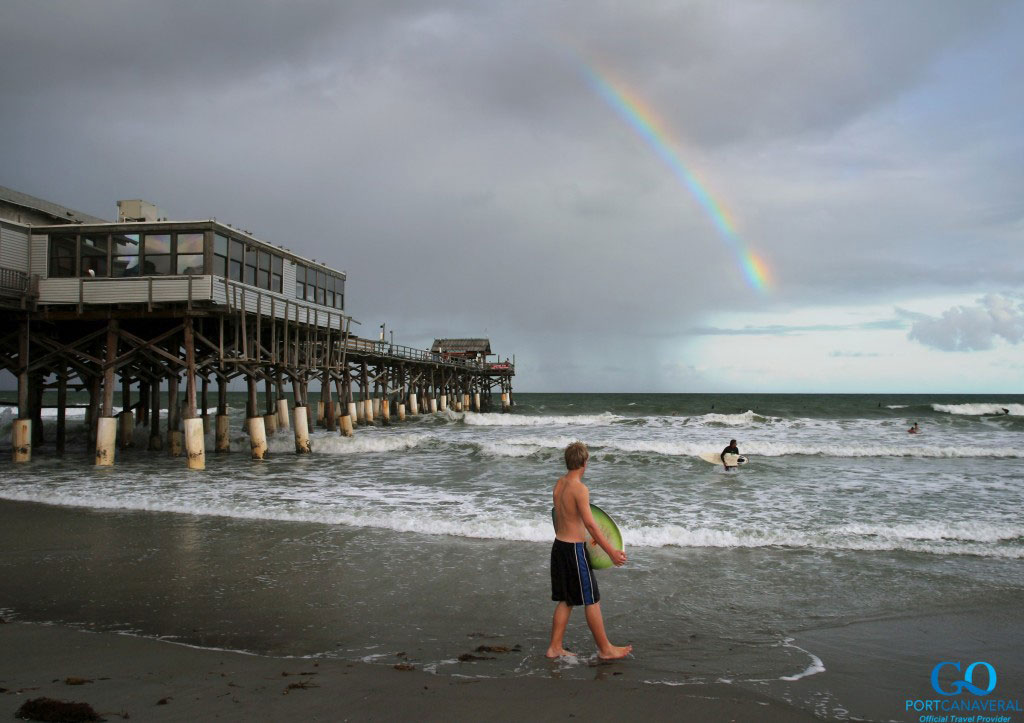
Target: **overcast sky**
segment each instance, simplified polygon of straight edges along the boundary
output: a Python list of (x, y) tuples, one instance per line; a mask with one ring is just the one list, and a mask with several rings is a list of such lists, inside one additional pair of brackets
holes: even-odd
[[(149, 199), (175, 219), (215, 218), (348, 272), (347, 309), (370, 335), (385, 321), (399, 342), (424, 348), (436, 336), (488, 336), (500, 355), (517, 355), (519, 391), (1022, 392), (1024, 369), (1024, 2), (608, 2), (603, 0), (364, 2), (252, 0), (3, 1), (0, 12), (0, 184), (111, 219), (119, 198)], [(763, 284), (752, 283), (742, 262), (749, 252), (763, 261)]]

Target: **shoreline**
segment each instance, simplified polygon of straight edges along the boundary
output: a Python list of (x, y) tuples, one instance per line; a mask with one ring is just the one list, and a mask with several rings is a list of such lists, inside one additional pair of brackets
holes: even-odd
[(108, 721), (123, 719), (162, 721), (189, 719), (262, 720), (378, 720), (412, 716), (421, 720), (483, 719), (496, 720), (549, 720), (588, 716), (606, 719), (617, 716), (663, 718), (669, 710), (675, 718), (714, 721), (812, 721), (820, 719), (786, 702), (723, 684), (699, 685), (691, 689), (615, 679), (629, 666), (629, 660), (593, 666), (594, 680), (561, 679), (554, 669), (551, 677), (471, 678), (431, 675), (423, 670), (319, 658), (283, 658), (201, 648), (171, 642), (114, 633), (93, 633), (61, 625), (9, 621), (0, 626), (0, 715), (12, 716), (25, 701), (41, 697), (88, 703)]

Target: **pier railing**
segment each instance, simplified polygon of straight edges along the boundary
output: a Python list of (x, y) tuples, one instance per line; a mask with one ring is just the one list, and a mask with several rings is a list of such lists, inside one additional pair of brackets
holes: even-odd
[(29, 278), (27, 274), (23, 272), (7, 268), (0, 268), (0, 290), (22, 294), (27, 292)]
[[(220, 277), (216, 279), (223, 284), (223, 300), (231, 310), (245, 309), (251, 312), (266, 314), (291, 320), (340, 330), (344, 328), (344, 320), (350, 318), (342, 312), (288, 297), (225, 278)], [(349, 337), (339, 344), (339, 353), (343, 348), (350, 352), (371, 354), (395, 360), (434, 363), (474, 371), (514, 375), (514, 366), (510, 363), (492, 363), (447, 356), (430, 351), (382, 341)], [(218, 294), (214, 293), (214, 302), (218, 301)], [(191, 285), (189, 289), (191, 305)]]
[[(126, 278), (87, 277), (45, 279), (40, 301), (45, 304), (74, 304), (81, 314), (86, 307), (114, 304), (144, 304), (148, 312), (162, 304), (184, 304), (190, 312), (196, 305), (204, 306), (212, 304), (226, 309), (229, 314), (245, 313), (264, 318), (275, 318), (340, 332), (345, 329), (345, 320), (349, 318), (342, 310), (323, 306), (220, 276), (204, 275), (169, 275)], [(506, 361), (495, 363), (462, 358), (397, 344), (360, 338), (349, 338), (336, 341), (338, 353), (344, 348), (350, 352), (375, 355), (391, 360), (439, 364), (447, 367), (498, 375), (514, 375), (514, 365)], [(10, 289), (24, 293), (28, 287), (28, 276), (9, 269), (0, 269), (0, 289)]]

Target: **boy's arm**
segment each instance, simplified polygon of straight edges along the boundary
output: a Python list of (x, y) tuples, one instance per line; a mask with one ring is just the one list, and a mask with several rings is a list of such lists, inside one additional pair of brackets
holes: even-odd
[(585, 526), (596, 542), (609, 556), (616, 566), (620, 566), (626, 562), (626, 556), (625, 552), (612, 547), (595, 521), (590, 509), (589, 492), (584, 486), (576, 495), (576, 499), (580, 516)]

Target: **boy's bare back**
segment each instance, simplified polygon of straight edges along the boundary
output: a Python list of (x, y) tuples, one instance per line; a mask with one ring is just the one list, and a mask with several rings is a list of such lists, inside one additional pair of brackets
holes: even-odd
[(579, 475), (574, 475), (570, 473), (562, 477), (556, 482), (553, 493), (556, 525), (556, 538), (565, 542), (586, 542), (585, 527), (580, 511), (583, 504), (589, 505), (589, 490), (579, 479)]

